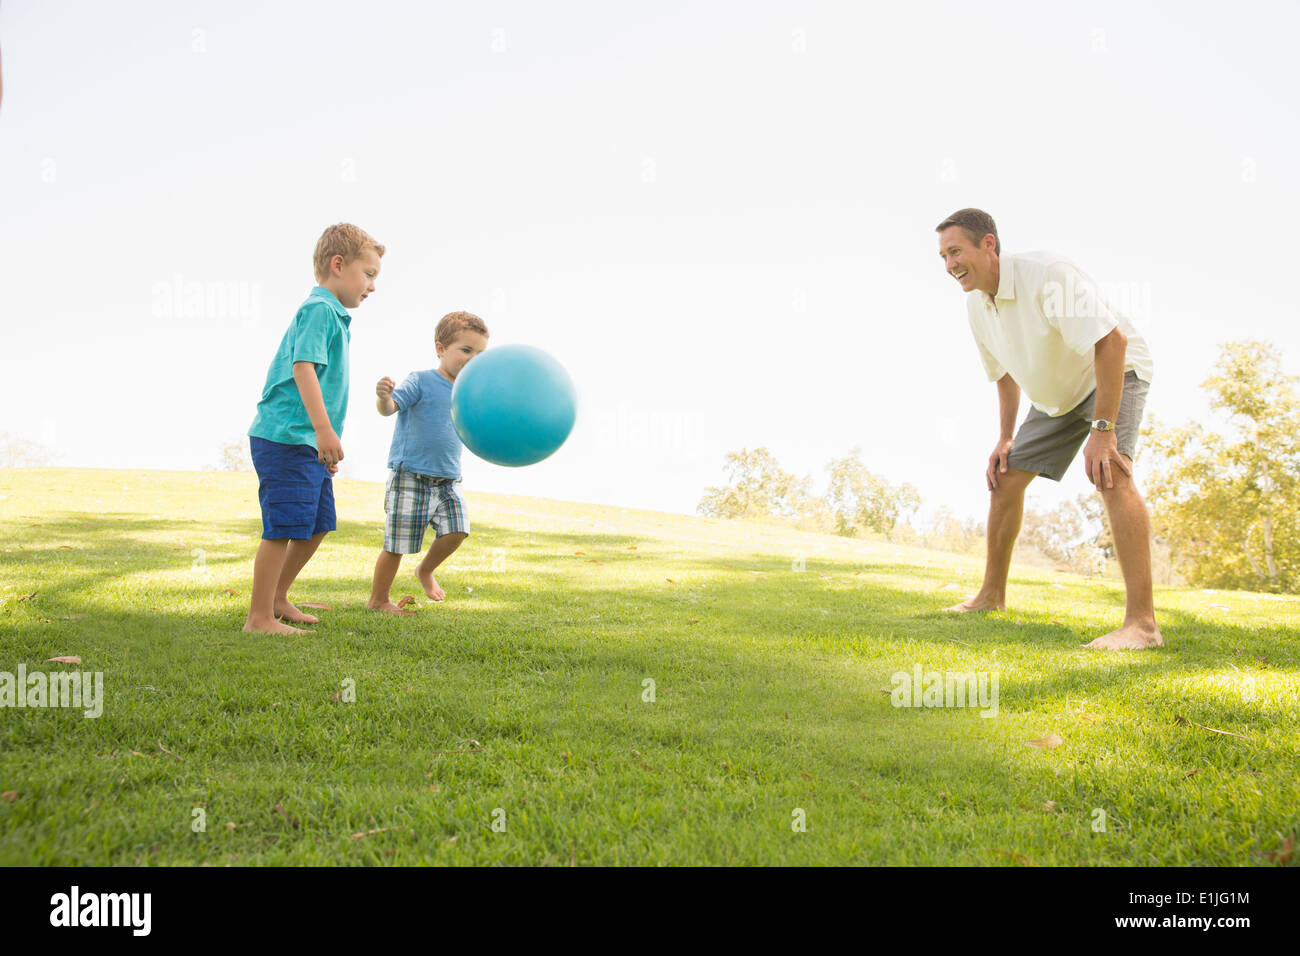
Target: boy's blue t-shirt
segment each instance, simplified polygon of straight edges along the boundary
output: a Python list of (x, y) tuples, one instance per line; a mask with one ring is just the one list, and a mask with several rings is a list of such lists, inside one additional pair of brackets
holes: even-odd
[(387, 466), (429, 476), (459, 479), (462, 443), (452, 423), (450, 412), (450, 400), (453, 384), (435, 369), (412, 372), (394, 391), (391, 397), (399, 409)]
[(351, 316), (329, 289), (317, 285), (300, 307), (284, 336), (271, 363), (249, 435), (284, 444), (316, 446), (315, 432), (293, 377), (293, 364), (301, 360), (314, 363), (329, 421), (335, 433), (341, 436), (348, 403), (350, 327)]

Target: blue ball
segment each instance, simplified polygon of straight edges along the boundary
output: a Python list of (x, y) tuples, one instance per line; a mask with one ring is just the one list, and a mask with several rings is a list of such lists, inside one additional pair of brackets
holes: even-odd
[(576, 418), (576, 397), (573, 382), (561, 364), (544, 351), (528, 345), (508, 345), (488, 349), (468, 362), (458, 375), (451, 395), (451, 419), (463, 443), (476, 455), (495, 464), (513, 467), (535, 464), (553, 454), (569, 436)]

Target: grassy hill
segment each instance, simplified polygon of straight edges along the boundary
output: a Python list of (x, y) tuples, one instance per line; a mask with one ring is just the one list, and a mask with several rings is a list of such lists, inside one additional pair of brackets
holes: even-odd
[[(0, 671), (102, 671), (105, 701), (98, 719), (70, 709), (0, 708), (0, 864), (380, 863), (505, 864), (1295, 864), (1279, 850), (1300, 832), (1298, 657), (1300, 598), (1159, 588), (1155, 601), (1167, 646), (1154, 652), (1097, 653), (1079, 645), (1119, 623), (1124, 599), (1118, 584), (1014, 567), (1010, 611), (978, 619), (939, 612), (977, 586), (981, 562), (953, 555), (729, 522), (467, 491), (473, 534), (439, 575), (449, 599), (402, 620), (362, 609), (382, 535), (382, 485), (338, 481), (339, 525), (301, 577), (293, 599), (331, 604), (311, 633), (286, 639), (241, 633), (260, 523), (253, 475), (51, 469), (0, 472)], [(999, 679), (996, 717), (971, 707), (896, 707), (888, 690), (918, 667), (924, 672), (976, 672)], [(393, 595), (420, 594), (407, 560)], [(81, 665), (45, 662), (64, 654), (82, 657)]]

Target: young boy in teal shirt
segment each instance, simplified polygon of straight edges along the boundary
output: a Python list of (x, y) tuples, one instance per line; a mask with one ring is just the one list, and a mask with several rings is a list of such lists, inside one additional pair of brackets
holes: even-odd
[(461, 476), (460, 465), (462, 444), (450, 418), (450, 398), (454, 381), (467, 363), (487, 347), (488, 330), (480, 318), (468, 312), (453, 312), (441, 318), (435, 330), (435, 349), (440, 361), (438, 368), (412, 372), (398, 387), (388, 376), (377, 382), (377, 410), (384, 416), (398, 415), (388, 461), (390, 472), (385, 495), (386, 522), (383, 548), (375, 566), (368, 608), (400, 615), (411, 614), (392, 602), (390, 590), (404, 555), (420, 552), (426, 529), (432, 526), (436, 538), (414, 573), (428, 598), (441, 602), (446, 595), (433, 576), (433, 570), (465, 541), (470, 529), (464, 502), (455, 487)]
[(286, 634), (302, 632), (286, 622), (314, 624), (319, 619), (303, 612), (288, 600), (288, 590), (327, 532), (337, 528), (331, 480), (344, 456), (340, 438), (347, 409), (351, 310), (373, 293), (385, 248), (353, 224), (339, 224), (324, 230), (313, 257), (317, 285), (294, 317), (272, 361), (249, 434), (251, 455), (258, 475), (263, 534), (255, 560), (252, 596), (243, 631)]

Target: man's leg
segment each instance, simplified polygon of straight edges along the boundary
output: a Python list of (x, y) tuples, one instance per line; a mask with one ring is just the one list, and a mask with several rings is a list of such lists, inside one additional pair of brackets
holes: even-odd
[[(1155, 619), (1150, 551), (1150, 528), (1147, 510), (1132, 478), (1120, 469), (1112, 466), (1113, 488), (1101, 490), (1126, 589), (1126, 609), (1124, 622), (1120, 628), (1094, 640), (1085, 646), (1097, 649), (1142, 649), (1164, 645)], [(1126, 459), (1130, 469), (1133, 462)]]
[(954, 612), (1004, 610), (1006, 603), (1006, 590), (1012, 554), (1022, 523), (1025, 492), (1036, 473), (1009, 468), (1006, 472), (998, 475), (998, 487), (991, 492), (987, 531), (986, 567), (982, 586), (976, 595), (946, 610)]
[(301, 633), (300, 629), (292, 627), (277, 620), (275, 614), (275, 598), (277, 591), (277, 583), (285, 563), (288, 539), (261, 539), (255, 560), (253, 586), (249, 610), (243, 630), (249, 632), (284, 634)]
[(277, 616), (291, 622), (313, 624), (318, 622), (317, 618), (301, 611), (289, 601), (287, 593), (297, 576), (316, 551), (321, 541), (328, 532), (322, 531), (315, 534), (309, 539), (290, 539), (276, 587), (274, 609)]
[(437, 537), (415, 572), (428, 597), (435, 601), (445, 600), (445, 593), (433, 576), (433, 571), (452, 553), (458, 548), (468, 535), (461, 532), (452, 532)]

